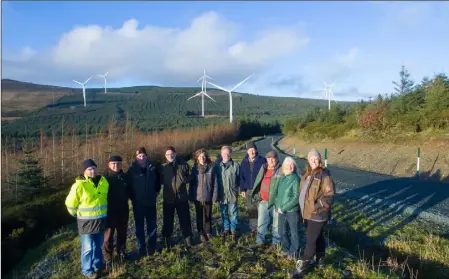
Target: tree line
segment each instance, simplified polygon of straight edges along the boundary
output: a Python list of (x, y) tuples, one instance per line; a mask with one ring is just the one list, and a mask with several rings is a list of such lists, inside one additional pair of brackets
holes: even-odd
[(356, 129), (360, 131), (360, 136), (370, 138), (382, 138), (401, 133), (418, 133), (428, 130), (449, 130), (449, 79), (445, 73), (440, 73), (431, 78), (425, 77), (419, 82), (414, 81), (406, 67), (402, 65), (398, 81), (393, 81), (394, 93), (384, 95), (380, 94), (375, 99), (368, 101), (361, 101), (352, 106), (333, 105), (330, 110), (322, 108), (316, 108), (304, 115), (296, 118), (289, 118), (284, 122), (283, 133), (288, 134), (298, 134), (305, 139), (326, 138), (334, 139), (344, 136), (350, 131)]

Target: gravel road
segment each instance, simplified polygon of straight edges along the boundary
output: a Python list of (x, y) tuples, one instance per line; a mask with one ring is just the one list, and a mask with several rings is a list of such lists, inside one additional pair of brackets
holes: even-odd
[[(407, 219), (410, 221), (418, 216), (420, 217), (449, 227), (449, 185), (437, 182), (423, 181), (416, 178), (402, 177), (397, 177), (366, 171), (354, 169), (338, 167), (327, 165), (336, 184), (337, 193), (345, 195), (349, 197), (362, 199), (364, 203), (377, 203), (389, 206), (389, 211), (384, 213), (392, 216), (403, 213), (412, 215), (413, 217)], [(269, 151), (274, 149), (279, 153), (281, 160), (290, 155), (284, 153), (278, 149), (276, 144), (282, 137), (282, 135), (270, 135), (263, 139), (254, 142), (260, 154), (264, 155)], [(298, 166), (301, 172), (307, 162), (303, 159), (295, 158)]]

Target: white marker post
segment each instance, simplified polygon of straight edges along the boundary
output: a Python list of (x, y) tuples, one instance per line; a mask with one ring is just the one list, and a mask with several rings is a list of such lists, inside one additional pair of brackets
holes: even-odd
[(296, 155), (296, 150), (294, 145), (293, 150), (293, 155)]
[(324, 161), (325, 165), (326, 169), (327, 167), (327, 163), (328, 155), (328, 151), (326, 147), (325, 149), (325, 163)]
[(420, 171), (420, 147), (418, 147), (417, 156), (417, 167), (416, 174), (419, 179)]

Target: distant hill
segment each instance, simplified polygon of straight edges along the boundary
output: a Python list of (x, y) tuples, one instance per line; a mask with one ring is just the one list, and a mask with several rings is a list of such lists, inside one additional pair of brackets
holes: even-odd
[[(64, 121), (65, 130), (70, 129), (79, 134), (85, 133), (87, 124), (88, 134), (107, 129), (107, 125), (112, 120), (123, 125), (128, 118), (130, 124), (142, 130), (146, 131), (197, 126), (229, 121), (229, 98), (226, 92), (209, 89), (207, 93), (217, 101), (215, 103), (205, 97), (205, 118), (201, 118), (201, 96), (188, 101), (186, 100), (202, 89), (195, 87), (174, 87), (140, 86), (108, 89), (108, 93), (104, 95), (103, 88), (86, 88), (88, 106), (83, 108), (83, 101), (81, 89), (36, 84), (11, 80), (2, 80), (2, 117), (23, 117), (6, 123), (2, 122), (2, 135), (14, 136), (37, 135), (41, 129), (48, 134), (60, 131), (62, 121)], [(283, 122), (286, 118), (301, 115), (316, 107), (325, 107), (327, 102), (322, 100), (286, 97), (272, 97), (241, 93), (234, 93), (233, 98), (233, 112), (236, 119), (240, 117), (249, 117), (265, 123)], [(344, 105), (351, 105), (347, 101)], [(55, 96), (53, 105), (53, 92)]]

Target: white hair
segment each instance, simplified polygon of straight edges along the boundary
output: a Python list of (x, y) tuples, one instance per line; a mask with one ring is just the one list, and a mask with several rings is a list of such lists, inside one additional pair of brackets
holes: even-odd
[(282, 164), (282, 168), (283, 168), (285, 164), (290, 163), (292, 163), (294, 166), (295, 170), (297, 170), (297, 166), (296, 162), (292, 157), (288, 156), (284, 159), (284, 160)]

